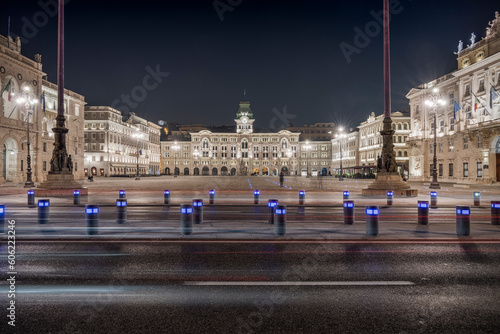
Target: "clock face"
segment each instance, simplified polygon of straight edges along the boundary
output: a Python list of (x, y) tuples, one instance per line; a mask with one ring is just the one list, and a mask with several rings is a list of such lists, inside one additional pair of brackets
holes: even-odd
[(248, 120), (245, 116), (245, 118), (242, 118), (242, 123), (245, 124), (249, 121)]

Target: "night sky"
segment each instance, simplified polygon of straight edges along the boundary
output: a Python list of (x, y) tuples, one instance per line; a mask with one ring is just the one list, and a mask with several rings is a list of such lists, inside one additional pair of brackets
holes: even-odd
[[(263, 128), (278, 128), (286, 120), (296, 125), (317, 122), (334, 122), (348, 126), (357, 126), (372, 112), (383, 114), (382, 29), (370, 12), (382, 11), (383, 0), (298, 1), (288, 0), (219, 0), (223, 18), (216, 11), (213, 0), (119, 1), (70, 0), (66, 6), (66, 88), (85, 96), (88, 105), (114, 105), (117, 109), (133, 111), (151, 121), (215, 124), (232, 124), (239, 101), (250, 100), (257, 126)], [(455, 70), (457, 45), (460, 38), (466, 46), (473, 31), (479, 38), (484, 37), (487, 24), (500, 9), (500, 2), (491, 0), (400, 0), (399, 13), (393, 15), (391, 23), (392, 110), (408, 110), (407, 92), (413, 87)], [(11, 15), (11, 35), (23, 37), (22, 54), (31, 58), (36, 53), (42, 54), (43, 68), (51, 82), (56, 82), (57, 60), (57, 17), (46, 13), (38, 1), (3, 0), (0, 13), (0, 34), (7, 36), (8, 15)], [(353, 53), (349, 63), (339, 47), (343, 42), (355, 47), (356, 26), (364, 32), (367, 25), (373, 29), (358, 54)], [(120, 101), (122, 94), (129, 94), (136, 92), (133, 109)], [(155, 72), (158, 66), (161, 73), (157, 83), (152, 79), (143, 84), (143, 80), (149, 71)], [(52, 5), (56, 0), (40, 0)], [(36, 31), (27, 29), (31, 25)]]

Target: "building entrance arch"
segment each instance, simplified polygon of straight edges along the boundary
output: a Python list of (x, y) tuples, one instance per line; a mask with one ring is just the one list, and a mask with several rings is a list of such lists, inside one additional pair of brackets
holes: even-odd
[(231, 171), (231, 176), (235, 176), (236, 174), (236, 168), (232, 168)]
[(206, 166), (205, 165), (202, 169), (202, 175), (209, 175), (209, 168)]
[(195, 175), (199, 175), (200, 174), (199, 169), (197, 166), (195, 169), (194, 167), (193, 174)]
[(17, 142), (11, 138), (7, 138), (3, 146), (2, 155), (2, 176), (6, 182), (11, 182), (16, 181), (17, 173), (17, 167), (18, 147)]
[(223, 166), (221, 169), (221, 175), (225, 176), (228, 175), (228, 170), (226, 166)]

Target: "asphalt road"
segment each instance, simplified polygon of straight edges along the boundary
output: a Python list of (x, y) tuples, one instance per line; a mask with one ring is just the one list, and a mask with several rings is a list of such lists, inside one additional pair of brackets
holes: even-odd
[[(500, 243), (451, 242), (447, 243), (307, 242), (249, 242), (152, 241), (68, 241), (18, 242), (16, 250), (16, 330), (6, 327), (7, 284), (4, 279), (0, 285), (2, 333), (315, 333), (497, 333), (500, 326)], [(2, 260), (1, 271), (7, 273), (6, 261)], [(2, 259), (6, 259), (6, 246), (2, 244)]]

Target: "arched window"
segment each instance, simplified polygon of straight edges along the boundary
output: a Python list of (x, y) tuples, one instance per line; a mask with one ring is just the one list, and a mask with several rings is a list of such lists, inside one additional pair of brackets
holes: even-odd
[(399, 124), (397, 126), (398, 130), (402, 130), (402, 126), (401, 123), (397, 123)]
[(243, 139), (241, 144), (241, 148), (244, 149), (248, 149), (248, 141), (245, 139)]
[(400, 151), (398, 151), (398, 157), (401, 157), (402, 156), (402, 152)]
[(287, 149), (288, 147), (288, 143), (286, 139), (282, 139), (281, 144), (281, 148), (283, 149)]
[(408, 152), (406, 151), (404, 151), (404, 157), (408, 157)]
[(202, 144), (202, 148), (204, 148), (208, 149), (209, 147), (209, 143), (208, 139), (204, 138), (206, 139), (203, 139)]
[(403, 126), (404, 130), (408, 130), (408, 124), (406, 123), (404, 123), (404, 128)]

